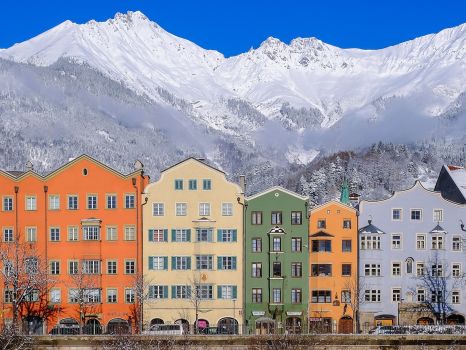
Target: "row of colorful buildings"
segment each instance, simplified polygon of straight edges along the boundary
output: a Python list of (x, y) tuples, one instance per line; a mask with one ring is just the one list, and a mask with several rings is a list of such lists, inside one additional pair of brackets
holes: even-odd
[[(341, 199), (310, 208), (307, 198), (280, 187), (273, 187), (249, 197), (245, 197), (245, 178), (241, 177), (238, 184), (228, 181), (225, 173), (201, 160), (190, 158), (162, 171), (158, 180), (151, 183), (140, 162), (136, 162), (134, 172), (124, 175), (84, 154), (45, 176), (37, 174), (30, 163), (25, 171), (0, 171), (0, 225), (2, 237), (0, 256), (2, 267), (2, 322), (7, 323), (20, 318), (24, 327), (35, 333), (86, 326), (90, 333), (126, 328), (138, 331), (142, 325), (179, 324), (196, 331), (216, 327), (229, 333), (311, 332), (334, 332), (347, 333), (369, 329), (379, 324), (409, 324), (438, 322), (438, 313), (425, 307), (425, 300), (434, 297), (421, 275), (432, 268), (437, 276), (443, 276), (448, 286), (440, 298), (448, 298), (448, 307), (443, 316), (450, 323), (463, 323), (466, 312), (466, 296), (461, 287), (466, 264), (463, 246), (464, 222), (466, 218), (466, 172), (464, 168), (443, 166), (434, 191), (427, 190), (418, 182), (411, 188), (379, 201), (359, 201), (343, 184)], [(15, 268), (40, 277), (47, 292), (42, 294), (37, 290), (19, 290), (11, 277)], [(40, 275), (40, 262), (44, 262), (44, 275)]]

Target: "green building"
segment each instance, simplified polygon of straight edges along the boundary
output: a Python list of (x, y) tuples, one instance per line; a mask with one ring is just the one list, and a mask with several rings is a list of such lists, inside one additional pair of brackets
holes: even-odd
[(280, 187), (274, 187), (262, 192), (246, 198), (244, 221), (245, 219), (245, 284), (245, 313), (244, 317), (250, 333), (262, 334), (271, 333), (296, 333), (306, 330), (308, 295), (308, 268), (309, 264), (308, 241), (308, 199), (304, 197)]

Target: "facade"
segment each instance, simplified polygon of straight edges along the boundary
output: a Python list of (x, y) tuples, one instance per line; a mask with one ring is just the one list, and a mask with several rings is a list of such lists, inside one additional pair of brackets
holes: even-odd
[[(441, 193), (425, 189), (418, 181), (411, 189), (397, 192), (390, 198), (378, 201), (364, 201), (360, 202), (359, 233), (359, 262), (360, 288), (364, 298), (360, 304), (362, 325), (365, 330), (378, 325), (439, 323), (439, 318), (445, 317), (448, 323), (463, 323), (466, 312), (466, 295), (462, 289), (464, 269), (466, 265), (466, 257), (463, 244), (464, 229), (461, 225), (466, 218), (466, 206), (443, 199)], [(432, 287), (424, 276), (436, 280), (440, 278), (444, 288)], [(444, 300), (450, 307), (444, 308), (440, 303), (434, 304), (434, 310), (429, 309), (424, 305), (437, 300)]]
[(358, 253), (357, 234), (358, 230), (357, 211), (352, 207), (337, 201), (332, 201), (311, 209), (310, 213), (309, 234), (309, 261), (310, 265), (309, 284), (309, 327), (311, 331), (321, 333), (335, 332), (344, 333), (352, 333), (355, 326), (354, 320), (356, 316), (353, 311), (357, 290)]
[(144, 274), (147, 279), (149, 296), (144, 306), (145, 323), (150, 325), (180, 323), (197, 332), (202, 332), (209, 327), (220, 327), (224, 333), (237, 333), (239, 324), (243, 323), (243, 228), (243, 212), (244, 198), (243, 191), (238, 185), (228, 181), (224, 173), (197, 159), (190, 158), (161, 172), (160, 179), (146, 187), (145, 193), (146, 203), (144, 207)]
[(284, 329), (290, 333), (298, 333), (306, 330), (307, 325), (308, 277), (309, 258), (308, 253), (308, 199), (280, 187), (274, 187), (247, 198), (246, 202), (245, 221), (245, 317), (249, 332), (259, 334), (280, 332)]
[[(97, 333), (101, 331), (101, 326), (130, 328), (128, 322), (133, 319), (131, 305), (134, 296), (131, 291), (142, 255), (140, 193), (150, 179), (144, 175), (142, 164), (136, 162), (137, 168), (132, 174), (124, 175), (83, 154), (44, 177), (34, 172), (31, 167), (25, 172), (0, 172), (0, 196), (1, 200), (0, 223), (2, 234), (2, 251), (13, 251), (12, 247), (18, 247), (24, 260), (33, 259), (44, 263), (44, 273), (40, 278), (47, 278), (47, 294), (42, 296), (35, 290), (29, 296), (31, 304), (30, 310), (22, 310), (23, 325), (31, 333), (49, 332), (55, 325), (72, 330), (85, 325), (88, 333)], [(11, 322), (11, 284), (2, 282), (3, 318), (4, 323)]]

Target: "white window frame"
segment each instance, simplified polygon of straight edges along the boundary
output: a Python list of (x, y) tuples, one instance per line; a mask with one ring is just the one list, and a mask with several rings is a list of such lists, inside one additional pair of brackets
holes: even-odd
[(233, 216), (233, 203), (228, 202), (226, 203), (222, 203), (222, 209), (221, 207), (222, 216)]
[(48, 194), (49, 204), (49, 210), (59, 210), (60, 208), (60, 195), (54, 194), (50, 194), (49, 196)]
[[(409, 215), (410, 221), (418, 222), (422, 222), (423, 220), (423, 210), (420, 208), (410, 208), (410, 212)], [(418, 211), (420, 212), (420, 216), (419, 220), (417, 219), (412, 219), (412, 215), (413, 211)]]
[(187, 203), (179, 202), (180, 203), (175, 203), (175, 215), (178, 216), (187, 216)]
[(164, 203), (158, 202), (154, 202), (152, 205), (152, 215), (155, 216), (164, 216), (165, 214), (165, 208)]
[[(392, 208), (391, 211), (391, 221), (402, 221), (403, 217), (403, 212), (402, 208)], [(394, 214), (395, 210), (398, 210), (399, 212), (399, 217), (400, 215), (399, 219), (394, 219)]]
[[(434, 208), (433, 211), (433, 222), (436, 223), (440, 223), (444, 221), (443, 219), (444, 213), (443, 209), (439, 208)], [(436, 212), (439, 212), (440, 214), (440, 220), (436, 220)]]
[[(391, 234), (391, 238), (390, 245), (392, 250), (402, 250), (403, 248), (403, 235), (400, 233), (393, 233)], [(394, 236), (400, 236), (399, 243), (398, 247), (397, 248), (394, 244)]]
[[(426, 250), (427, 244), (427, 235), (425, 234), (416, 234), (416, 250)], [(423, 247), (419, 247), (419, 242), (421, 242), (423, 243)], [(419, 238), (421, 237), (424, 239), (420, 241)]]
[(37, 197), (34, 195), (27, 195), (25, 198), (25, 210), (28, 211), (33, 211), (37, 210)]
[(199, 215), (202, 217), (210, 216), (211, 214), (211, 208), (210, 203), (205, 202), (201, 202), (200, 204), (199, 202)]

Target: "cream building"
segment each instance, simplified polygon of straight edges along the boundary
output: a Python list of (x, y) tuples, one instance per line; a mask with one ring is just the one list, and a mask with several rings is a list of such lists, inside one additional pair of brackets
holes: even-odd
[(149, 297), (144, 306), (144, 320), (147, 325), (181, 323), (192, 331), (217, 331), (209, 327), (217, 327), (220, 333), (234, 333), (239, 331), (238, 324), (243, 324), (243, 213), (244, 193), (240, 186), (227, 180), (224, 172), (214, 168), (197, 159), (189, 158), (161, 172), (160, 179), (146, 187), (143, 200), (148, 200), (144, 206), (144, 274), (149, 286), (148, 291)]

